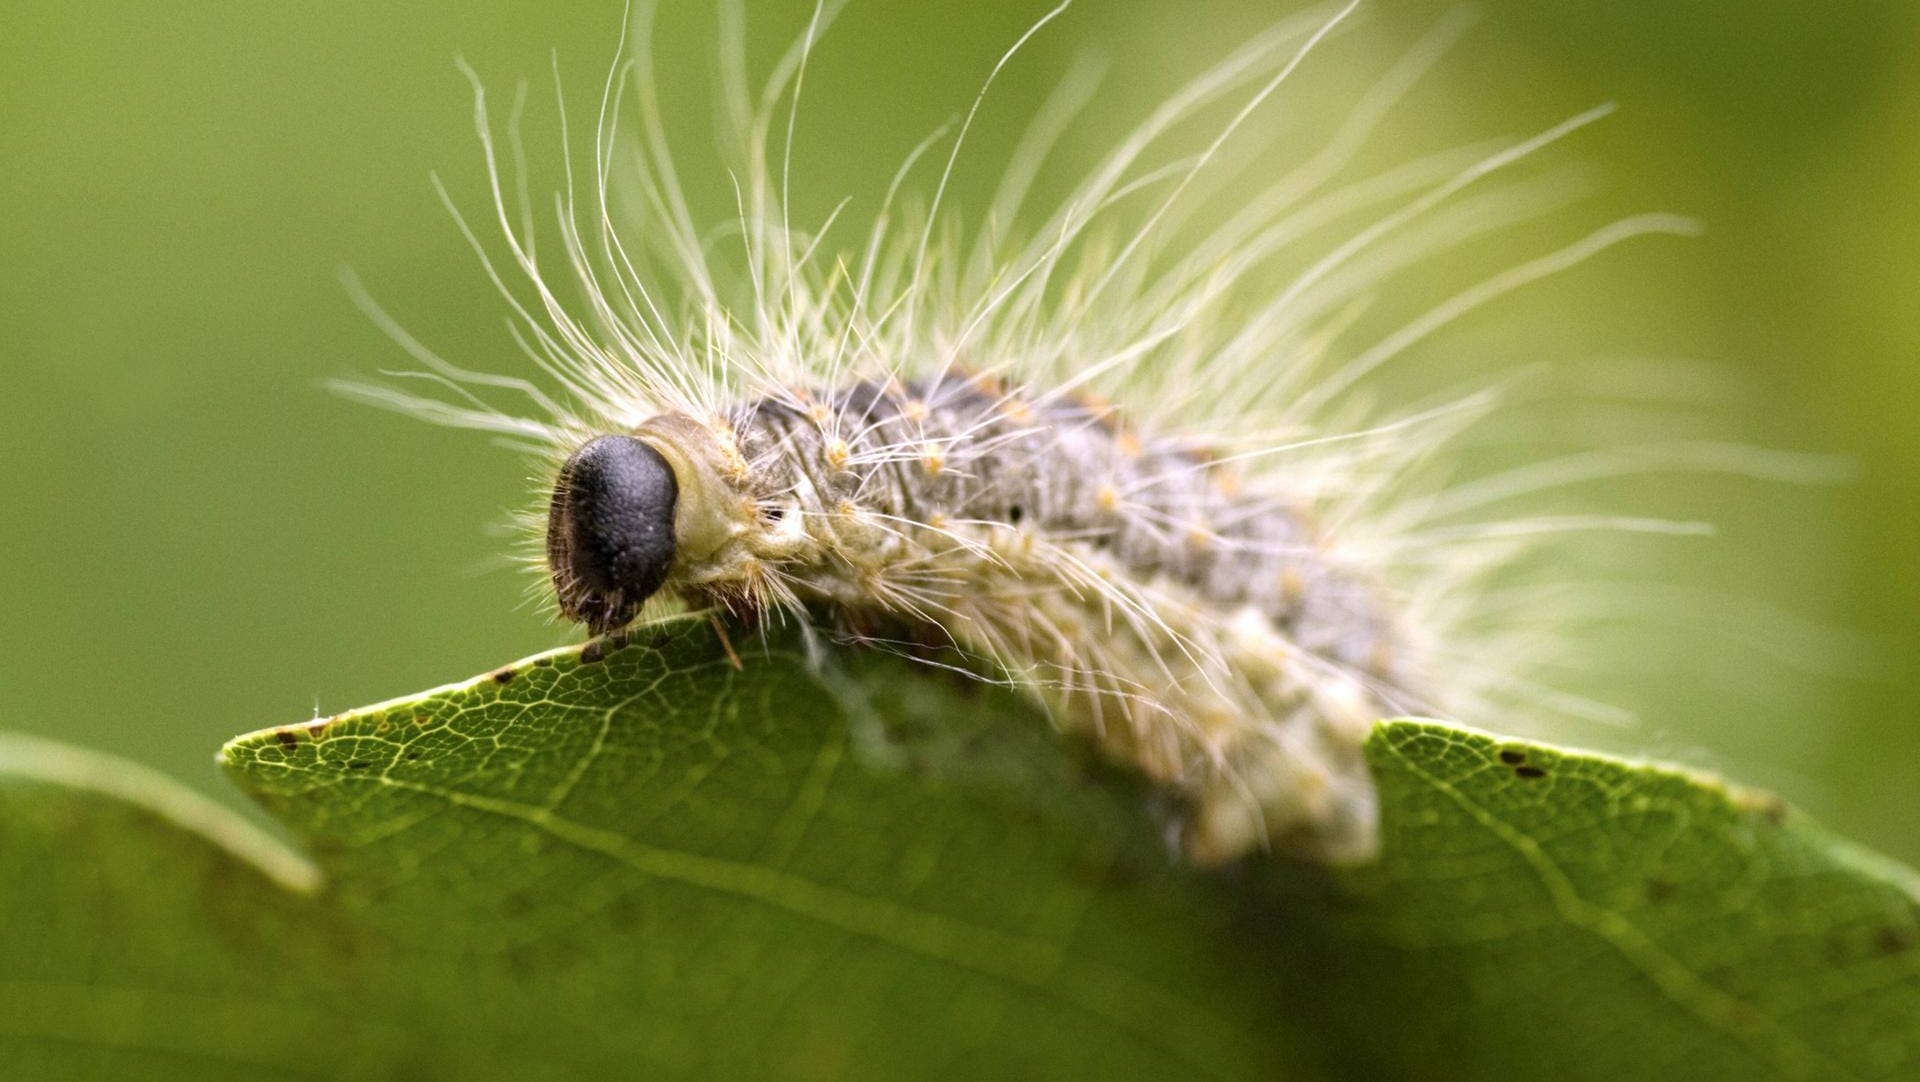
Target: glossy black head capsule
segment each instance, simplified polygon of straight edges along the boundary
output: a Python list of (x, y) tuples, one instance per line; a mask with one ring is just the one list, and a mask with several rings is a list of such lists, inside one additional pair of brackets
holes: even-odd
[(679, 484), (667, 460), (648, 443), (630, 436), (612, 435), (595, 438), (576, 451), (561, 468), (552, 497), (547, 534), (547, 556), (560, 606), (567, 618), (584, 623), (597, 635), (620, 627), (631, 621), (642, 603), (664, 584), (675, 554), (674, 523)]

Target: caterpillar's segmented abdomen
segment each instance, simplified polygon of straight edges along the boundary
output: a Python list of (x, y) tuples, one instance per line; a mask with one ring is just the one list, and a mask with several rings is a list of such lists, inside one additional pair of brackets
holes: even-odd
[[(1371, 840), (1371, 793), (1357, 747), (1382, 698), (1410, 692), (1410, 677), (1396, 668), (1395, 621), (1374, 584), (1336, 565), (1305, 512), (1276, 493), (1238, 491), (1226, 472), (1193, 451), (1127, 428), (1111, 409), (1070, 396), (1045, 396), (986, 377), (949, 375), (913, 381), (861, 381), (837, 390), (764, 399), (737, 410), (733, 421), (753, 496), (770, 531), (794, 517), (809, 543), (768, 569), (800, 599), (925, 621), (1053, 693), (1068, 723), (1196, 801), (1188, 848), (1207, 856), (1228, 857), (1260, 842), (1283, 841), (1323, 856), (1357, 856)], [(1276, 760), (1283, 763), (1288, 800), (1247, 791), (1257, 777), (1272, 787)]]

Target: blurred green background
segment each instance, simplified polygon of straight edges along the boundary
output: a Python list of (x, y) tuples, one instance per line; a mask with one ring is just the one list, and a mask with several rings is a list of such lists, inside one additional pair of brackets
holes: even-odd
[[(622, 5), (458, 2), (209, 5), (27, 0), (10, 4), (0, 42), (0, 192), (6, 255), (0, 279), (0, 724), (118, 751), (226, 796), (210, 754), (229, 735), (447, 682), (573, 637), (527, 603), (492, 524), (526, 492), (523, 463), (480, 437), (394, 417), (329, 396), (318, 382), (409, 364), (346, 297), (336, 274), (349, 264), (410, 330), (458, 363), (520, 372), (500, 304), (426, 182), (432, 169), (471, 207), (484, 178), (455, 54), (468, 57), (505, 102), (517, 77), (535, 80), (530, 136), (550, 135), (549, 50), (556, 50), (575, 111), (584, 116), (612, 53)], [(1550, 157), (1583, 168), (1594, 195), (1438, 272), (1468, 282), (1625, 213), (1673, 209), (1705, 220), (1703, 239), (1644, 242), (1488, 310), (1423, 346), (1415, 364), (1585, 363), (1634, 357), (1644, 380), (1706, 387), (1681, 432), (1851, 457), (1859, 476), (1836, 488), (1706, 478), (1643, 479), (1603, 492), (1609, 506), (1718, 521), (1713, 540), (1619, 545), (1612, 571), (1697, 590), (1647, 620), (1598, 633), (1587, 692), (1636, 710), (1641, 723), (1579, 740), (1685, 760), (1778, 790), (1843, 830), (1912, 861), (1920, 850), (1920, 288), (1920, 9), (1910, 3), (1487, 3), (1478, 23), (1386, 126), (1379, 157), (1537, 130), (1602, 100), (1622, 111)], [(1046, 6), (1029, 0), (934, 3), (854, 0), (809, 69), (794, 188), (805, 221), (848, 191), (871, 196), (909, 145), (965, 105), (998, 55)], [(977, 159), (988, 163), (1077, 53), (1104, 56), (1110, 73), (1093, 116), (1064, 151), (1081, 162), (1157, 97), (1290, 9), (1251, 0), (1081, 2), (1008, 71), (984, 115)], [(1316, 59), (1291, 109), (1328, 118), (1454, 4), (1378, 1)], [(678, 2), (663, 29), (669, 104), (706, 123), (707, 4)], [(760, 64), (804, 24), (806, 5), (754, 3), (752, 25)], [(960, 202), (993, 180), (978, 169), (959, 178)]]

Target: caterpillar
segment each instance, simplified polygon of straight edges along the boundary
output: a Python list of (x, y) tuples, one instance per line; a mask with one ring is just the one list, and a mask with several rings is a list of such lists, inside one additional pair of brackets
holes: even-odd
[[(1465, 312), (1634, 236), (1690, 231), (1687, 221), (1658, 213), (1616, 222), (1564, 248), (1485, 278), (1363, 349), (1342, 344), (1357, 304), (1398, 270), (1527, 211), (1525, 187), (1475, 197), (1488, 178), (1605, 114), (1600, 108), (1493, 151), (1445, 153), (1355, 181), (1341, 178), (1361, 143), (1460, 29), (1448, 19), (1386, 74), (1323, 146), (1203, 226), (1216, 159), (1355, 9), (1309, 13), (1272, 27), (1173, 93), (1047, 210), (1026, 206), (1034, 180), (1092, 90), (1071, 76), (1040, 108), (971, 236), (942, 207), (972, 123), (1001, 71), (1068, 7), (1046, 11), (997, 63), (956, 129), (937, 132), (905, 158), (859, 243), (836, 242), (841, 209), (812, 231), (793, 226), (787, 200), (794, 125), (809, 56), (839, 5), (819, 5), (756, 99), (745, 88), (738, 6), (722, 4), (722, 55), (735, 57), (725, 101), (738, 133), (736, 213), (719, 235), (701, 224), (678, 177), (651, 66), (652, 9), (643, 3), (630, 19), (592, 131), (594, 171), (581, 191), (571, 171), (555, 205), (563, 261), (537, 249), (523, 166), (507, 182), (481, 80), (472, 86), (505, 263), (447, 201), (512, 311), (518, 339), (542, 380), (477, 373), (442, 360), (370, 307), (448, 395), (355, 384), (349, 392), (439, 421), (519, 437), (537, 451), (540, 509), (527, 516), (539, 577), (560, 615), (599, 636), (671, 607), (715, 611), (745, 625), (783, 618), (884, 647), (890, 626), (962, 652), (1030, 691), (1066, 729), (1176, 798), (1186, 856), (1208, 866), (1269, 850), (1332, 863), (1364, 861), (1376, 850), (1378, 807), (1361, 746), (1375, 719), (1400, 714), (1458, 715), (1484, 703), (1504, 659), (1457, 663), (1481, 584), (1562, 524), (1463, 518), (1493, 502), (1420, 480), (1500, 400), (1497, 386), (1385, 411), (1355, 387)], [(1226, 110), (1195, 153), (1168, 155), (1164, 148), (1211, 110)], [(919, 172), (935, 177), (923, 208), (901, 209)], [(531, 401), (533, 417), (496, 404), (501, 392)], [(1315, 241), (1328, 224), (1354, 221), (1338, 242)], [(630, 93), (640, 130), (622, 127)]]

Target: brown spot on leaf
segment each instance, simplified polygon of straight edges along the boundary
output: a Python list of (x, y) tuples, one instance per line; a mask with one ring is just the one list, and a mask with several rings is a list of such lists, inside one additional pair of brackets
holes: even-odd
[(1897, 954), (1913, 946), (1916, 940), (1916, 929), (1890, 926), (1881, 929), (1875, 936), (1874, 945), (1877, 952), (1884, 955)]
[(629, 932), (641, 926), (645, 919), (645, 907), (639, 899), (630, 894), (621, 894), (608, 906), (607, 915), (610, 926), (617, 932)]
[(1517, 777), (1530, 780), (1543, 778), (1547, 775), (1547, 771), (1541, 767), (1525, 764), (1514, 766), (1514, 772)]
[(1777, 826), (1784, 823), (1789, 813), (1789, 805), (1779, 797), (1769, 792), (1732, 785), (1728, 790), (1728, 795), (1737, 807), (1761, 818), (1769, 824)]
[(290, 730), (284, 729), (280, 729), (275, 731), (275, 736), (279, 743), (288, 748), (292, 748), (297, 746), (299, 742), (297, 734)]
[(1509, 765), (1518, 765), (1526, 762), (1526, 754), (1522, 751), (1510, 748), (1500, 750), (1498, 754), (1500, 761)]
[(516, 671), (510, 668), (503, 668), (492, 673), (492, 679), (498, 684), (504, 685), (510, 683), (517, 675)]

